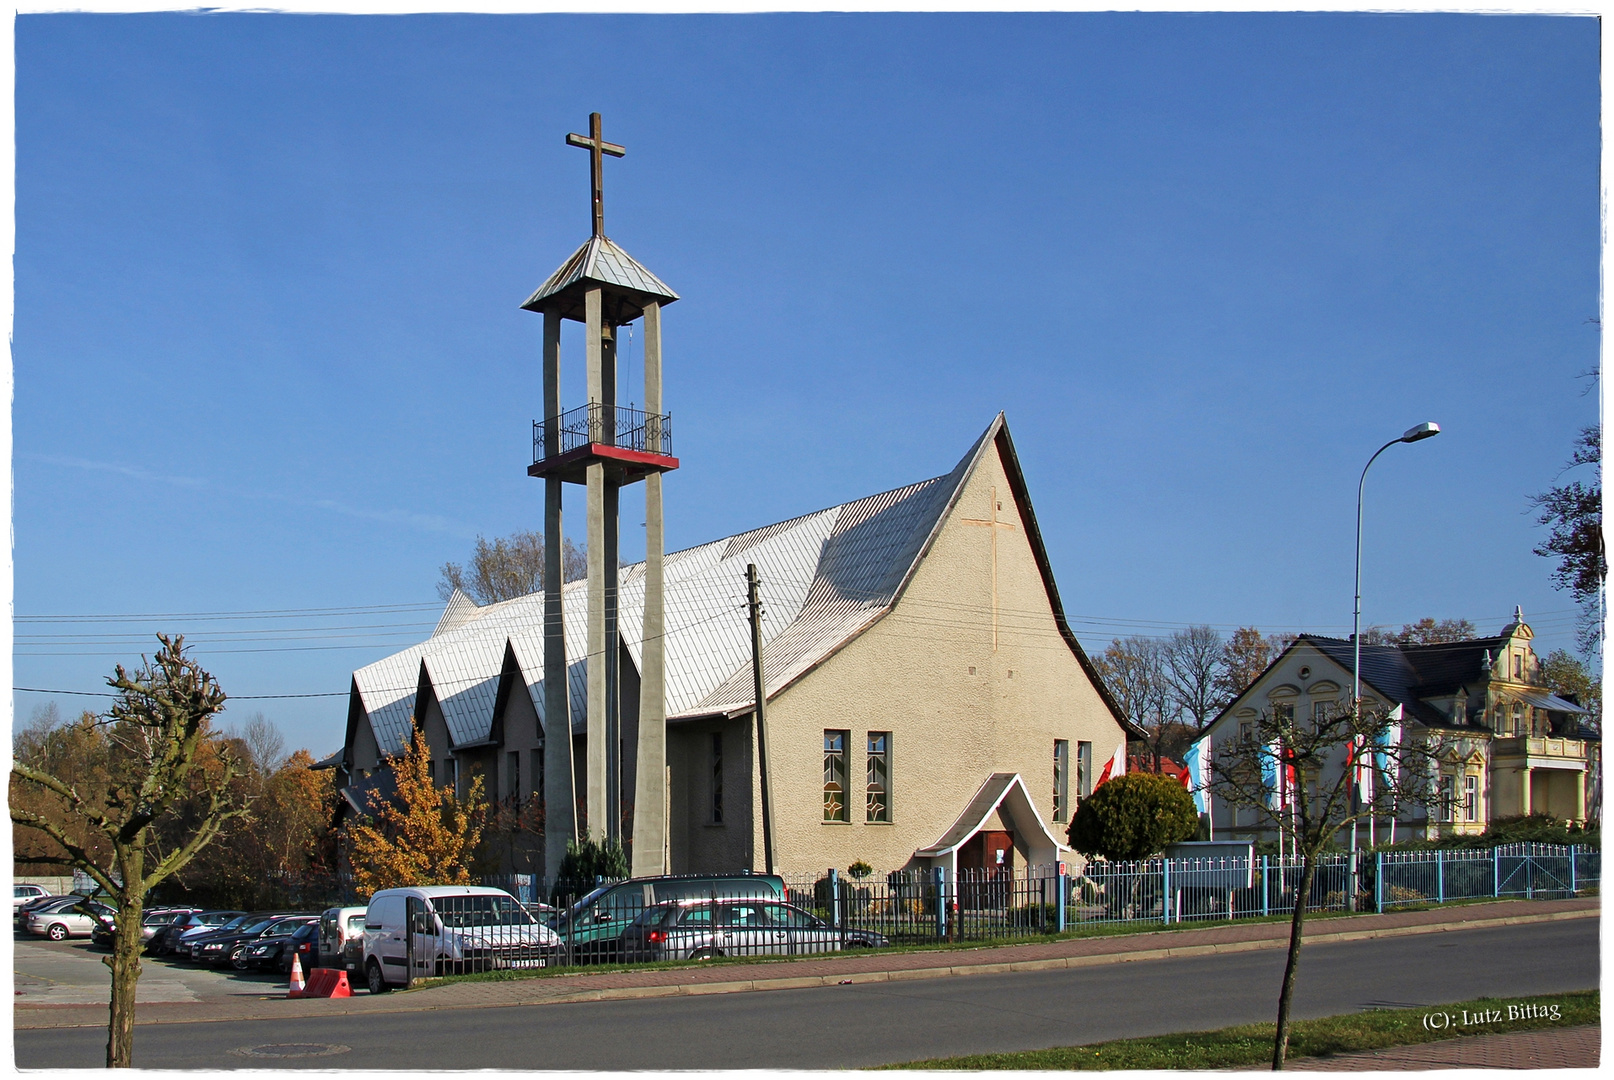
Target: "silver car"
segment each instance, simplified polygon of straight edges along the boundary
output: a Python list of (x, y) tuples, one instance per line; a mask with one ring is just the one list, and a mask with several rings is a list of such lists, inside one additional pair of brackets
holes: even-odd
[[(727, 900), (696, 899), (661, 903), (646, 909), (624, 933), (622, 941), (625, 958), (636, 961), (690, 959), (699, 960), (725, 956), (785, 955), (840, 951), (843, 947), (843, 932), (797, 906), (777, 901), (747, 899)], [(869, 947), (889, 944), (882, 936), (864, 931), (852, 931), (844, 944)]]
[(32, 933), (58, 942), (72, 936), (89, 936), (97, 924), (97, 916), (110, 921), (115, 914), (115, 910), (101, 903), (91, 902), (86, 905), (95, 915), (76, 910), (85, 898), (75, 896), (43, 905), (28, 916), (27, 929)]

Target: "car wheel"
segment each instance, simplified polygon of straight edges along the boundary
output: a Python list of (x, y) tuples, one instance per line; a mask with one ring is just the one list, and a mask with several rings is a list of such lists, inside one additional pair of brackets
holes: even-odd
[(244, 946), (231, 951), (229, 958), (230, 965), (237, 971), (247, 971), (255, 965), (244, 957)]
[(690, 959), (697, 961), (707, 961), (723, 955), (721, 951), (708, 948), (702, 948), (694, 951), (691, 955)]
[(67, 928), (64, 924), (59, 923), (55, 924), (51, 924), (45, 935), (52, 941), (61, 941), (66, 939), (70, 935)]
[(389, 988), (385, 982), (382, 970), (379, 964), (373, 958), (366, 967), (366, 974), (367, 988), (371, 994), (378, 994), (386, 992)]

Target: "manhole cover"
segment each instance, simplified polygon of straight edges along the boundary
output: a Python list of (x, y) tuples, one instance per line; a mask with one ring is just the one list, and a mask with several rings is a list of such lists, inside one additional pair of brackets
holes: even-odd
[(255, 1046), (238, 1048), (230, 1051), (234, 1055), (253, 1058), (276, 1059), (331, 1056), (351, 1052), (351, 1047), (338, 1044), (308, 1043), (285, 1043), (283, 1044), (264, 1044)]

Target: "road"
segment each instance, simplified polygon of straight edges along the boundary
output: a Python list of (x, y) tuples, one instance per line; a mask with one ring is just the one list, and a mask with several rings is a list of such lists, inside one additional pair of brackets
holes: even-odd
[[(589, 1069), (848, 1068), (965, 1053), (1028, 1049), (1271, 1020), (1284, 958), (1281, 949), (1061, 970), (682, 998), (665, 998), (529, 1007), (451, 1010), (309, 1020), (147, 1025), (136, 1030), (135, 1065), (151, 1068)], [(1574, 920), (1306, 947), (1295, 1000), (1297, 1018), (1316, 1017), (1376, 1006), (1416, 1006), (1483, 996), (1505, 997), (1595, 988), (1598, 984), (1598, 919)], [(104, 1061), (104, 1028), (15, 1031), (16, 1062), (19, 1068), (92, 1067)], [(257, 1047), (259, 1056), (323, 1049), (324, 1057), (242, 1056)]]

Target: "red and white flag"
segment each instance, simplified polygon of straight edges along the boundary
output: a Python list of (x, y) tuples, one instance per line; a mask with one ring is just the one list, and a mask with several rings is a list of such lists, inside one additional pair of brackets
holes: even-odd
[(1126, 768), (1125, 741), (1118, 745), (1113, 757), (1105, 765), (1094, 785), (1095, 790), (1109, 779), (1125, 774)]

